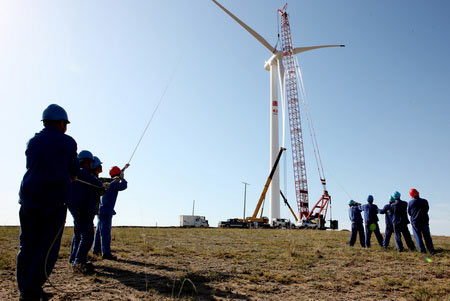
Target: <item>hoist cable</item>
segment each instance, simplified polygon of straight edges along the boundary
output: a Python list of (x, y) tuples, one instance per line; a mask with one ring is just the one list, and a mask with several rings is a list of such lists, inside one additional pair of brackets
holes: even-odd
[(143, 138), (153, 119), (159, 107), (162, 102), (167, 91), (174, 77), (179, 65), (181, 61), (181, 57), (171, 75), (167, 84), (157, 104), (157, 105), (152, 113), (150, 118), (147, 123), (138, 141), (138, 142), (135, 147), (127, 164), (129, 164), (134, 156), (136, 151), (138, 148)]
[(309, 105), (306, 96), (302, 75), (298, 60), (295, 56), (295, 60), (298, 77), (297, 78), (299, 82), (302, 101), (304, 105), (309, 128), (312, 141), (313, 149), (320, 178), (325, 179), (324, 171), (319, 149), (316, 136), (314, 127), (312, 121), (311, 115), (309, 109)]

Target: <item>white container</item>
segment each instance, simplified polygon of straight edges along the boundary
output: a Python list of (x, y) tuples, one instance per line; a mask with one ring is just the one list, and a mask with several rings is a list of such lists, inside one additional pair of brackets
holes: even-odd
[(205, 219), (205, 216), (184, 215), (183, 215), (180, 215), (180, 227), (209, 227), (208, 220)]

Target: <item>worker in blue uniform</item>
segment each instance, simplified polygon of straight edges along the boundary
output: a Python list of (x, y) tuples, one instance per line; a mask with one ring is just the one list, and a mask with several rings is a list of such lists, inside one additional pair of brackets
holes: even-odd
[(77, 144), (73, 138), (65, 134), (69, 121), (66, 111), (61, 107), (55, 104), (51, 104), (43, 111), (42, 118), (44, 129), (28, 141), (26, 152), (26, 172), (21, 183), (19, 195), (20, 209), (19, 213), (20, 223), (20, 248), (17, 258), (16, 276), (21, 300), (44, 300), (49, 296), (41, 288), (51, 273), (56, 262), (58, 255), (65, 222), (71, 179), (74, 179), (79, 168), (77, 157)]
[(378, 213), (378, 207), (373, 203), (374, 199), (372, 195), (369, 195), (367, 199), (367, 204), (361, 205), (359, 207), (360, 210), (364, 211), (365, 233), (365, 246), (370, 249), (370, 239), (373, 231), (378, 242), (381, 247), (383, 247), (383, 238), (380, 232), (378, 222), (379, 220), (377, 215)]
[(356, 239), (357, 234), (359, 233), (360, 243), (362, 247), (365, 247), (365, 237), (364, 233), (363, 220), (361, 214), (361, 209), (359, 208), (359, 204), (353, 200), (350, 200), (348, 204), (349, 206), (349, 216), (351, 223), (352, 221), (351, 229), (351, 233), (350, 237), (349, 246), (354, 246)]
[[(421, 253), (426, 253), (426, 247), (429, 253), (434, 254), (435, 251), (430, 233), (429, 226), (429, 218), (428, 214), (429, 208), (428, 201), (419, 197), (419, 192), (414, 188), (410, 190), (410, 195), (413, 199), (409, 201), (408, 208), (408, 214), (410, 215), (413, 232), (415, 239), (417, 245)], [(422, 235), (425, 242), (425, 246), (422, 239)]]
[(415, 246), (411, 238), (409, 230), (407, 226), (410, 223), (407, 215), (407, 211), (408, 203), (400, 199), (401, 195), (397, 190), (392, 195), (395, 201), (391, 204), (390, 209), (390, 213), (392, 217), (392, 220), (395, 237), (396, 245), (398, 251), (402, 252), (404, 249), (401, 238), (402, 238), (402, 234), (408, 247), (411, 251), (415, 251)]
[(91, 152), (83, 150), (78, 155), (81, 167), (77, 175), (78, 180), (72, 183), (69, 199), (69, 210), (73, 216), (74, 228), (74, 234), (71, 247), (69, 260), (73, 265), (73, 271), (87, 274), (93, 272), (93, 265), (88, 260), (88, 253), (92, 245), (94, 238), (94, 227), (93, 222), (96, 210), (96, 200), (98, 196), (103, 190), (103, 184), (91, 172), (93, 157)]
[[(112, 180), (101, 199), (98, 216), (97, 234), (99, 232), (100, 239), (95, 241), (93, 250), (94, 254), (98, 254), (101, 251), (103, 259), (114, 260), (117, 258), (112, 254), (110, 245), (111, 243), (111, 234), (112, 218), (116, 213), (114, 209), (118, 194), (119, 191), (124, 191), (127, 187), (127, 182), (124, 178), (124, 173), (119, 167), (115, 166), (111, 168), (110, 173)], [(129, 165), (127, 163), (126, 169)]]
[(384, 206), (383, 209), (379, 209), (379, 213), (381, 214), (385, 214), (385, 223), (386, 227), (383, 242), (383, 248), (386, 249), (388, 248), (393, 231), (392, 218), (390, 211), (391, 204), (395, 201), (393, 197), (391, 195), (389, 203)]
[[(103, 171), (102, 166), (103, 162), (96, 156), (92, 157), (94, 158), (92, 165), (92, 172), (95, 177), (103, 182), (104, 179), (100, 179), (100, 174)], [(100, 231), (98, 231), (98, 213), (100, 202), (100, 200), (101, 196), (98, 196), (96, 201), (97, 201), (96, 213), (97, 217), (97, 228), (95, 232), (94, 242), (94, 246), (96, 246), (96, 245), (100, 246), (101, 245), (96, 242), (101, 240), (100, 239)], [(100, 247), (96, 248), (94, 247), (93, 252), (94, 255), (99, 255), (100, 253)]]

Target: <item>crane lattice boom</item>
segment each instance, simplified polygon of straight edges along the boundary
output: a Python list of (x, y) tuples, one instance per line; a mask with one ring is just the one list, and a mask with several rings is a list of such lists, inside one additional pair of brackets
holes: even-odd
[(282, 10), (279, 10), (281, 17), (281, 51), (283, 56), (282, 60), (285, 70), (285, 93), (288, 105), (288, 111), (290, 130), (290, 136), (293, 159), (293, 164), (295, 187), (296, 197), (299, 213), (300, 220), (306, 218), (309, 213), (308, 189), (304, 151), (300, 112), (299, 104), (296, 67), (293, 50), (290, 26), (285, 4)]

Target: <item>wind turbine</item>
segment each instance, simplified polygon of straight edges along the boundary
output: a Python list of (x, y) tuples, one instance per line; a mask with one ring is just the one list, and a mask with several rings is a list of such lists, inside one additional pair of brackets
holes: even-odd
[[(286, 36), (291, 46), (288, 50), (286, 47), (279, 51), (269, 44), (264, 38), (215, 0), (211, 0), (254, 37), (258, 41), (273, 54), (265, 63), (264, 68), (270, 72), (270, 159), (269, 170), (271, 169), (276, 159), (279, 149), (279, 130), (278, 107), (278, 95), (277, 80), (279, 80), (282, 100), (284, 100), (285, 90), (285, 68), (283, 62), (283, 57), (290, 56), (315, 49), (333, 47), (346, 47), (343, 45), (327, 45), (303, 47), (292, 48), (289, 24), (287, 24), (288, 31)], [(293, 147), (293, 159), (297, 202), (299, 207), (300, 221), (308, 215), (308, 196), (305, 163), (304, 165), (303, 143), (298, 106), (298, 96), (297, 87), (293, 87), (297, 98), (293, 110), (297, 112), (291, 112), (292, 103), (289, 103), (289, 113), (291, 129), (291, 143)], [(273, 177), (269, 192), (270, 209), (269, 218), (271, 224), (275, 218), (280, 218), (280, 181), (279, 170), (277, 169)], [(279, 11), (287, 22), (287, 13), (285, 12), (286, 4), (283, 9)], [(322, 183), (326, 192), (326, 188), (321, 176)]]

